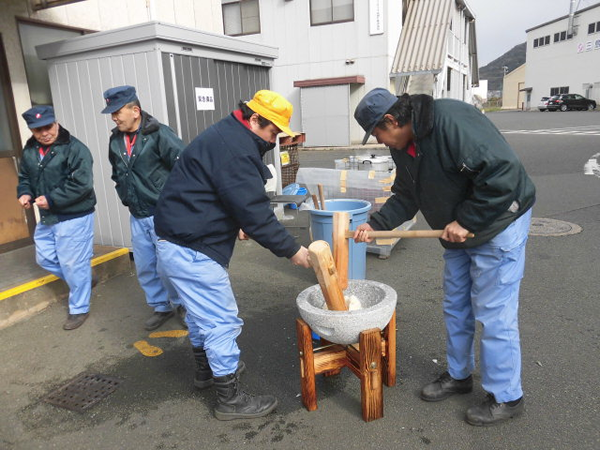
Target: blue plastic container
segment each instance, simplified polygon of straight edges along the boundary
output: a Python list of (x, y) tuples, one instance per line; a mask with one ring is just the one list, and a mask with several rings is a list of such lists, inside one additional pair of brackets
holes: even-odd
[[(282, 195), (303, 195), (307, 194), (307, 188), (303, 187), (296, 183), (294, 183), (287, 186), (282, 189)], [(291, 203), (287, 205), (290, 209), (297, 209), (297, 208), (296, 204), (292, 203)]]
[[(368, 212), (371, 208), (371, 203), (367, 201), (358, 199), (333, 199), (325, 201), (326, 206), (326, 210), (311, 210), (311, 228), (313, 240), (324, 240), (328, 242), (333, 251), (332, 237), (333, 229), (333, 212), (347, 212), (350, 217), (349, 230), (355, 230), (357, 226), (366, 222)], [(350, 240), (349, 251), (348, 279), (366, 279), (366, 257), (367, 243), (356, 244), (353, 240)]]

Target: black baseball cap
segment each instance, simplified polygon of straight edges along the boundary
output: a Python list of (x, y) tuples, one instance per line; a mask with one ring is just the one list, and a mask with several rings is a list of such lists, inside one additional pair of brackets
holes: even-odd
[(375, 88), (365, 95), (356, 108), (354, 116), (357, 121), (366, 133), (363, 139), (362, 144), (364, 145), (371, 135), (376, 125), (382, 120), (384, 116), (396, 102), (398, 98), (386, 89), (380, 88)]

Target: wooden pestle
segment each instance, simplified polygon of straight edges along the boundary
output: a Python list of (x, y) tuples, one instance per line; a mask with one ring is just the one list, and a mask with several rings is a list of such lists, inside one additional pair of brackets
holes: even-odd
[(315, 241), (308, 246), (311, 262), (324, 296), (327, 305), (329, 310), (347, 310), (347, 308), (342, 289), (339, 282), (338, 275), (329, 244), (325, 241)]

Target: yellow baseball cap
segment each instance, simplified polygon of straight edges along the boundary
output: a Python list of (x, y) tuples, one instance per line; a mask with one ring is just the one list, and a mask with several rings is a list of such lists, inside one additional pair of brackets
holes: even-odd
[(254, 95), (253, 99), (245, 103), (251, 110), (270, 121), (286, 134), (291, 137), (298, 135), (289, 128), (290, 119), (293, 112), (293, 105), (278, 93), (268, 90), (260, 90)]

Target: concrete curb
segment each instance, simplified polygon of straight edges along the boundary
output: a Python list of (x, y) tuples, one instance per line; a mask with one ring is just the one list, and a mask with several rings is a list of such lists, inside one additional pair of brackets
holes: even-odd
[[(66, 298), (69, 292), (68, 287), (64, 282), (54, 275), (46, 275), (0, 292), (0, 330), (42, 311), (50, 305)], [(106, 281), (118, 275), (131, 271), (129, 255), (129, 249), (125, 248), (113, 249), (105, 247), (99, 247), (95, 250), (102, 254), (93, 258), (91, 263), (94, 276), (101, 282)]]

